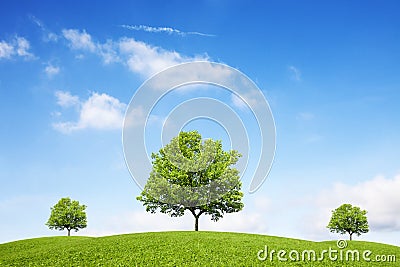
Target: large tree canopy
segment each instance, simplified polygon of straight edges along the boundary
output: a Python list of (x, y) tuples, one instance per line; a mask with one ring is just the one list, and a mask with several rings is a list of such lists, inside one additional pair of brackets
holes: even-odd
[(232, 167), (238, 160), (240, 155), (236, 150), (227, 151), (223, 150), (221, 141), (216, 141), (209, 139), (202, 141), (201, 135), (196, 131), (182, 132), (157, 153), (152, 153), (153, 167), (150, 176), (141, 194), (137, 199), (142, 202), (148, 212), (154, 213), (158, 210), (173, 217), (183, 216), (187, 209), (195, 217), (195, 230), (198, 231), (198, 220), (201, 215), (206, 214), (211, 215), (212, 221), (217, 221), (227, 213), (239, 212), (243, 207), (241, 187), (241, 183), (238, 170)]
[(344, 204), (332, 211), (332, 216), (330, 221), (327, 227), (332, 232), (343, 234), (349, 233), (349, 239), (352, 240), (352, 235), (355, 234), (359, 236), (363, 233), (368, 233), (369, 229), (367, 218), (366, 216), (367, 212), (366, 210), (362, 210), (358, 207), (354, 206), (354, 207), (350, 204)]
[(51, 207), (51, 214), (46, 224), (50, 229), (54, 229), (61, 230), (67, 229), (68, 233), (68, 236), (70, 236), (70, 231), (75, 230), (76, 232), (80, 229), (87, 227), (87, 220), (85, 211), (86, 207), (85, 205), (80, 205), (78, 201), (72, 200), (68, 197), (60, 199), (58, 203)]

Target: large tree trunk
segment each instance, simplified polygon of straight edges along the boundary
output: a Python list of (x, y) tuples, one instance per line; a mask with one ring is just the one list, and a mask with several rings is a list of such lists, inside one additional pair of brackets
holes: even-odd
[(67, 229), (68, 231), (68, 236), (70, 236), (70, 230), (72, 229)]
[(350, 233), (350, 241), (352, 241), (352, 237), (353, 233)]

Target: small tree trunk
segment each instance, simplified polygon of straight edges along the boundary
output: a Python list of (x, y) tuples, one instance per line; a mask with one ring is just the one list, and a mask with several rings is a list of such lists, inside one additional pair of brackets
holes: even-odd
[(198, 231), (198, 223), (199, 217), (197, 216), (195, 216), (195, 231)]
[(350, 233), (350, 241), (352, 241), (352, 237), (353, 233)]
[(70, 230), (72, 229), (67, 229), (68, 231), (68, 236), (70, 236)]
[(196, 214), (195, 210), (196, 212), (195, 208), (189, 208), (187, 209), (191, 212), (195, 219), (195, 231), (198, 231), (199, 218), (201, 214), (205, 211), (200, 210), (198, 214)]

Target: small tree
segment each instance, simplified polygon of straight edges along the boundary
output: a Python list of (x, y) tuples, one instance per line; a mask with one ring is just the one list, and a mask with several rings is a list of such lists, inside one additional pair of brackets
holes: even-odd
[(158, 210), (173, 217), (183, 216), (186, 210), (194, 216), (195, 222), (194, 230), (198, 232), (198, 225), (199, 217), (204, 214), (211, 215), (211, 220), (216, 221), (223, 217), (224, 213), (231, 213), (240, 211), (244, 206), (241, 201), (243, 194), (240, 190), (241, 184), (238, 170), (231, 167), (237, 162), (240, 155), (236, 150), (223, 151), (221, 142), (208, 139), (203, 142), (200, 134), (196, 131), (190, 132), (182, 132), (157, 153), (152, 154), (153, 168), (143, 191), (137, 199), (142, 202), (148, 212), (154, 213)]
[(355, 234), (359, 236), (363, 233), (368, 233), (369, 229), (367, 218), (366, 216), (367, 212), (366, 210), (362, 210), (358, 207), (354, 206), (354, 207), (350, 204), (344, 204), (332, 211), (332, 216), (330, 221), (327, 227), (332, 232), (343, 234), (349, 233), (349, 239), (352, 240), (352, 235)]
[(80, 205), (78, 201), (73, 200), (72, 202), (70, 198), (62, 198), (58, 203), (51, 207), (51, 214), (46, 224), (50, 229), (54, 229), (61, 230), (67, 229), (68, 233), (68, 236), (70, 236), (70, 231), (74, 229), (76, 233), (80, 229), (87, 228), (87, 220), (85, 211), (86, 207), (85, 205)]

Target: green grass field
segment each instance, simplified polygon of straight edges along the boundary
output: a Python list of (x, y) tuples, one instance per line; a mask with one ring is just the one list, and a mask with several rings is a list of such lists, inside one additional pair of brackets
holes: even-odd
[[(342, 250), (344, 256), (347, 249), (360, 251), (360, 261), (331, 261), (326, 253), (324, 261), (301, 261), (301, 253), (305, 250), (314, 250), (318, 259), (323, 250), (335, 249), (340, 251), (337, 246), (336, 241), (316, 242), (269, 236), (235, 233), (209, 232), (187, 232), (170, 232), (142, 233), (101, 237), (47, 237), (0, 244), (0, 266), (354, 266), (400, 266), (400, 247), (376, 243), (356, 241), (348, 242), (348, 247)], [(272, 262), (269, 257), (264, 261), (260, 261), (257, 257), (258, 251), (264, 249), (266, 244), (269, 250), (286, 250), (287, 262), (279, 261), (275, 252)], [(397, 262), (367, 262), (362, 259), (362, 252), (369, 249), (373, 253), (368, 257), (374, 261), (376, 255), (395, 255)], [(300, 261), (290, 261), (288, 253), (292, 250), (298, 250)]]

